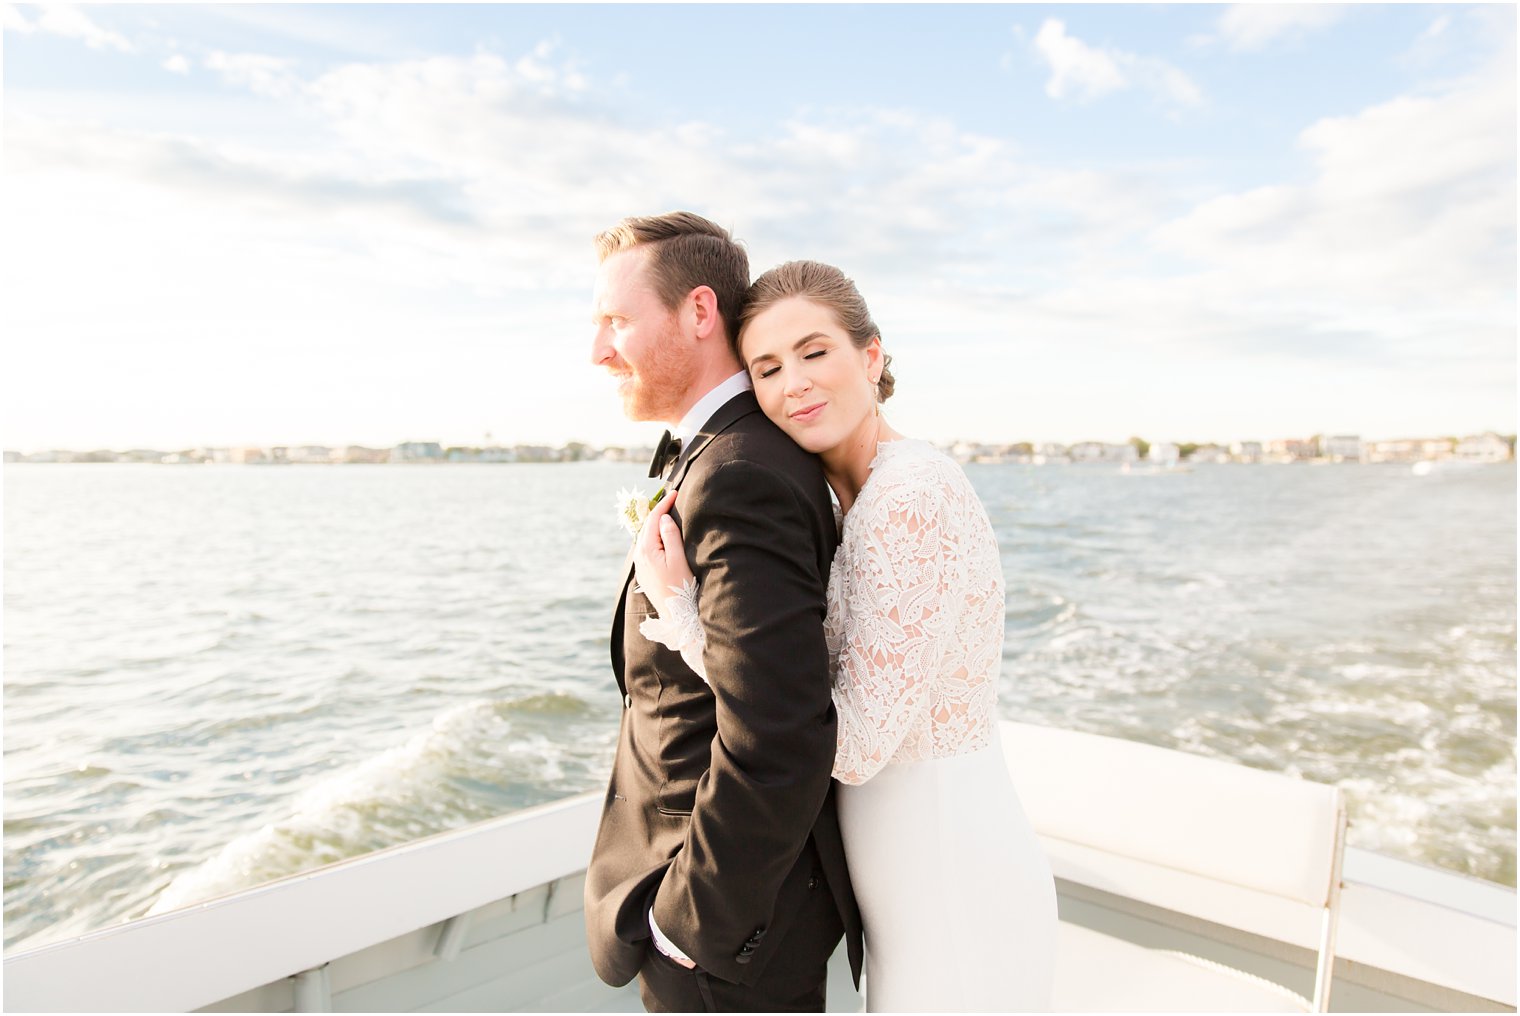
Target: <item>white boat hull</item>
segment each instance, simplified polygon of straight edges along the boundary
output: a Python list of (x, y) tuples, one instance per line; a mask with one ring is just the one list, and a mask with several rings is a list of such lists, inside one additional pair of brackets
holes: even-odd
[[(581, 909), (583, 869), (594, 837), (602, 794), (590, 793), (378, 852), (232, 895), (5, 958), (4, 1004), (11, 1011), (640, 1011), (636, 984), (615, 990), (596, 980), (587, 955)], [(1144, 1010), (1146, 978), (1185, 986), (1198, 1011), (1293, 1011), (1293, 995), (1313, 995), (1316, 933), (1272, 898), (1202, 874), (1042, 834), (1057, 880), (1062, 925), (1055, 1001), (1058, 1011)], [(1345, 854), (1330, 1009), (1341, 1011), (1511, 1011), (1515, 1010), (1515, 890), (1350, 848)], [(852, 1012), (862, 1008), (840, 954), (830, 970), (829, 1009)], [(1231, 967), (1232, 981), (1212, 965)]]

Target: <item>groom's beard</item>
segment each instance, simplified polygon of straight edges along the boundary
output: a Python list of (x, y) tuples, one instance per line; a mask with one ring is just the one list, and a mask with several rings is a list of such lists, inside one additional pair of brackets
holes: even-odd
[(679, 408), (697, 373), (696, 365), (680, 345), (673, 322), (638, 366), (629, 365), (632, 369), (619, 388), (626, 417), (636, 421), (656, 421), (674, 424), (679, 421)]

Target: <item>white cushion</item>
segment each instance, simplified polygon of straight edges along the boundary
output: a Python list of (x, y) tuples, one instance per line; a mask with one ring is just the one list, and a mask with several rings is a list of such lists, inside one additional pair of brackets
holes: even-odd
[(1341, 798), (1338, 788), (1117, 738), (1004, 721), (1003, 742), (1010, 773), (1031, 822), (1039, 833), (1322, 907), (1329, 903)]

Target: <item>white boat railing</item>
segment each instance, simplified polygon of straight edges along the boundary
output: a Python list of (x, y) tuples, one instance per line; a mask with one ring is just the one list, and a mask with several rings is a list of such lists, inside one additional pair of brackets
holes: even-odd
[[(1062, 934), (1088, 936), (1067, 953), (1083, 964), (1114, 957), (1170, 992), (1211, 975), (1208, 964), (1169, 963), (1179, 941), (1194, 955), (1213, 941), (1242, 952), (1271, 954), (1257, 972), (1294, 984), (1316, 1004), (1372, 980), (1428, 1008), (1515, 1008), (1515, 893), (1512, 889), (1356, 849), (1346, 849), (1343, 875), (1335, 866), (1344, 819), (1338, 794), (1292, 778), (1097, 736), (1009, 724), (1005, 750), (1021, 796), (1050, 856), (1061, 896)], [(510, 899), (517, 917), (558, 923), (566, 948), (584, 949), (569, 922), (579, 922), (577, 880), (589, 857), (604, 794), (592, 792), (384, 850), (202, 903), (10, 955), (4, 961), (4, 1008), (22, 1011), (189, 1011), (283, 984), (280, 1007), (319, 1010), (366, 978), (386, 977), (389, 942), (404, 938), (417, 944), (409, 962), (446, 966), (472, 931), (470, 919)], [(1068, 1007), (1141, 1010), (1140, 989), (1115, 965), (1077, 970), (1067, 978)], [(1109, 1004), (1094, 1005), (1083, 993), (1105, 985), (1113, 989)], [(1124, 920), (1152, 935), (1124, 938)]]
[(9, 1011), (192, 1011), (279, 979), (296, 976), (296, 988), (313, 1006), (325, 989), (323, 967), (330, 961), (573, 874), (584, 869), (600, 813), (603, 794), (588, 793), (344, 861), (314, 871), (7, 957), (4, 962), (4, 1007)]

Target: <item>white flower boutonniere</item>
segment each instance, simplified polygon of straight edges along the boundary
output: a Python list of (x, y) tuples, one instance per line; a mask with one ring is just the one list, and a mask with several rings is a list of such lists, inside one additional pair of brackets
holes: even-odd
[(650, 511), (665, 496), (665, 487), (661, 488), (651, 496), (646, 496), (640, 488), (620, 489), (616, 498), (615, 506), (620, 524), (626, 529), (631, 536), (637, 536)]

